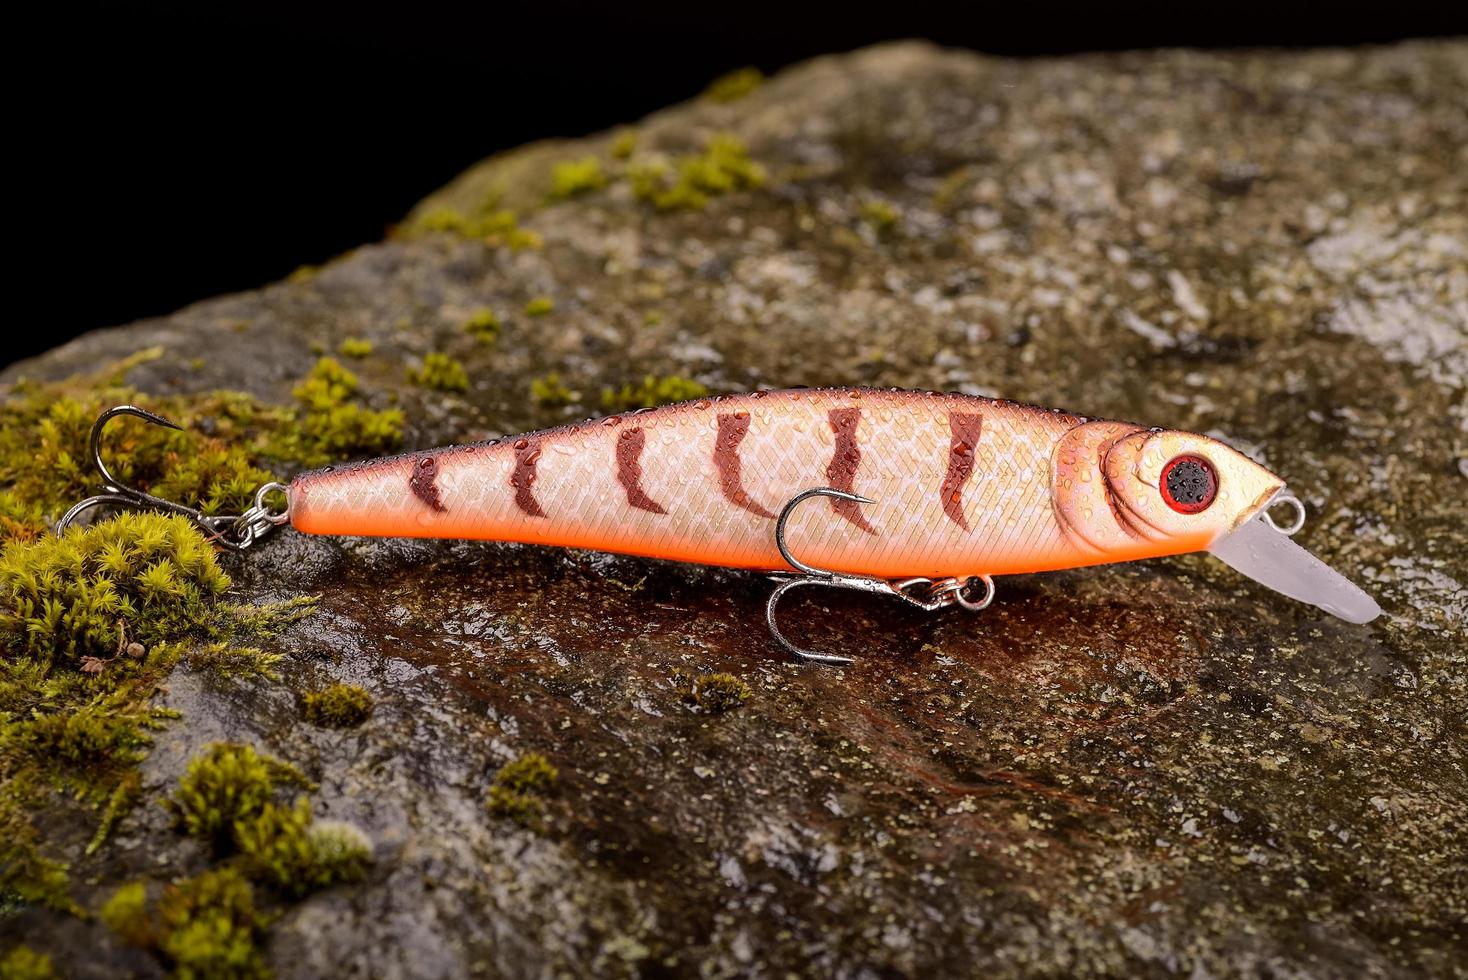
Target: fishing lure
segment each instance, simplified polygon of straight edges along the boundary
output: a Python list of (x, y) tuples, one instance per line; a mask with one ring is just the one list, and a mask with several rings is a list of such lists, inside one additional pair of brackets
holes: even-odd
[[(64, 530), (82, 512), (105, 503), (186, 514), (222, 546), (243, 550), (279, 524), (308, 534), (483, 539), (592, 549), (767, 572), (781, 579), (765, 607), (774, 640), (800, 660), (843, 665), (852, 658), (802, 649), (787, 639), (776, 624), (776, 605), (793, 588), (817, 585), (894, 596), (930, 612), (953, 605), (981, 611), (994, 599), (994, 576), (1048, 571), (1206, 550), (1259, 583), (1356, 624), (1373, 620), (1381, 611), (1369, 596), (1288, 538), (1304, 524), (1304, 507), (1276, 475), (1215, 438), (970, 396), (901, 390), (846, 388), (766, 391), (701, 399), (495, 440), (318, 469), (259, 489), (254, 506), (241, 515), (210, 516), (125, 486), (109, 474), (99, 452), (102, 429), (114, 416), (130, 415), (177, 429), (170, 421), (134, 406), (118, 406), (99, 417), (89, 443), (105, 491), (72, 507), (57, 527)], [(1283, 527), (1270, 514), (1283, 505), (1294, 513)], [(271, 492), (284, 492), (284, 511), (267, 506)]]

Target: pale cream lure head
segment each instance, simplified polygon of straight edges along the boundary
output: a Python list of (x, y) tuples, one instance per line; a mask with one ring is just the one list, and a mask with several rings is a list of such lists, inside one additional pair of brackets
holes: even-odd
[(1114, 441), (1106, 452), (1101, 467), (1112, 499), (1122, 510), (1121, 518), (1138, 534), (1153, 540), (1170, 540), (1187, 547), (1179, 550), (1200, 550), (1259, 514), (1284, 487), (1283, 480), (1240, 452), (1209, 436), (1174, 430), (1139, 430)]
[[(1102, 467), (1112, 500), (1119, 506), (1119, 518), (1146, 537), (1168, 541), (1182, 551), (1204, 548), (1239, 572), (1287, 596), (1313, 605), (1352, 623), (1367, 623), (1382, 613), (1375, 600), (1309, 552), (1289, 540), (1288, 534), (1303, 524), (1304, 506), (1284, 491), (1284, 480), (1236, 450), (1208, 436), (1172, 430), (1141, 430), (1117, 438), (1105, 452)], [(1280, 529), (1267, 515), (1271, 503), (1288, 500), (1295, 504), (1300, 519), (1291, 530)]]

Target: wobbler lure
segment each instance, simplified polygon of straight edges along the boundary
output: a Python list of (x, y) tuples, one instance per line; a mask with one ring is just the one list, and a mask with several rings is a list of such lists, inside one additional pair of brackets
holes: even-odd
[[(309, 534), (485, 539), (593, 549), (768, 572), (782, 579), (767, 603), (767, 623), (779, 645), (802, 660), (844, 665), (851, 658), (800, 649), (776, 626), (776, 604), (793, 587), (820, 585), (894, 596), (929, 611), (953, 605), (980, 611), (994, 598), (993, 576), (1046, 571), (1207, 550), (1250, 578), (1356, 624), (1373, 620), (1381, 610), (1368, 595), (1287, 538), (1304, 524), (1304, 507), (1279, 477), (1217, 439), (977, 397), (901, 390), (799, 389), (717, 397), (644, 410), (508, 438), (319, 469), (261, 489), (243, 515), (210, 516), (125, 486), (110, 475), (99, 454), (102, 429), (111, 418), (128, 414), (175, 428), (172, 422), (133, 406), (117, 406), (97, 419), (90, 446), (105, 491), (72, 507), (57, 527), (64, 530), (82, 511), (104, 504), (161, 509), (189, 516), (222, 546), (242, 550), (282, 523)], [(1277, 505), (1293, 509), (1288, 527), (1269, 516)], [(285, 493), (284, 511), (267, 506), (270, 492)], [(801, 505), (825, 497), (827, 507)]]

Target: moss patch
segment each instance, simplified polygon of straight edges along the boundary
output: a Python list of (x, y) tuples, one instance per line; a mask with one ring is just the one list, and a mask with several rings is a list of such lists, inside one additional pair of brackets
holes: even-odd
[(502, 322), (498, 314), (490, 308), (482, 307), (473, 312), (463, 325), (463, 330), (482, 344), (492, 345), (498, 341), (502, 331)]
[(348, 824), (332, 821), (313, 821), (309, 800), (299, 796), (290, 807), (268, 804), (253, 818), (239, 822), (236, 827), (236, 837), (244, 864), (252, 877), (268, 884), (282, 895), (295, 899), (338, 884), (358, 881), (365, 875), (371, 862), (371, 845), (361, 831)]
[(37, 952), (26, 946), (21, 945), (12, 949), (0, 958), (0, 976), (10, 980), (53, 980), (57, 976), (49, 955)]
[(237, 828), (257, 816), (271, 800), (279, 782), (288, 781), (305, 787), (311, 785), (300, 772), (287, 764), (259, 754), (252, 746), (218, 742), (191, 762), (174, 795), (167, 803), (179, 829), (211, 844), (217, 853), (227, 853), (235, 846)]
[(258, 447), (264, 457), (295, 461), (307, 467), (316, 467), (355, 455), (380, 455), (397, 447), (401, 441), (403, 416), (398, 409), (374, 411), (354, 400), (360, 387), (357, 377), (332, 357), (323, 357), (293, 390), (292, 395), (301, 407), (292, 425), (279, 425)]
[(422, 215), (408, 230), (409, 234), (450, 233), (480, 240), (490, 247), (504, 246), (516, 251), (539, 248), (543, 243), (540, 235), (519, 225), (515, 212), (495, 207), (495, 201), (491, 200), (471, 214), (465, 214), (446, 208), (437, 208)]
[(548, 408), (559, 408), (573, 403), (580, 395), (567, 386), (558, 372), (552, 372), (532, 380), (530, 387), (531, 398), (538, 405)]
[(154, 951), (171, 965), (174, 978), (249, 980), (271, 976), (259, 949), (266, 918), (257, 910), (254, 890), (249, 881), (233, 866), (212, 869), (168, 887), (152, 911), (148, 906), (146, 887), (141, 882), (122, 886), (102, 908), (101, 919), (128, 943)]
[(683, 671), (676, 671), (673, 676), (675, 690), (683, 702), (706, 714), (721, 714), (740, 707), (752, 697), (752, 689), (743, 681), (731, 673), (712, 673), (695, 676)]
[(374, 347), (372, 341), (361, 338), (350, 337), (343, 340), (338, 347), (338, 352), (343, 356), (356, 359), (364, 358), (373, 353)]
[(554, 310), (555, 306), (554, 300), (545, 296), (539, 296), (531, 299), (527, 302), (524, 311), (527, 316), (536, 317), (545, 316)]
[(282, 658), (280, 654), (255, 647), (239, 647), (221, 641), (204, 644), (191, 650), (185, 657), (186, 663), (195, 670), (206, 670), (220, 676), (252, 676), (272, 680), (278, 680), (275, 670)]
[(618, 131), (614, 136), (609, 148), (609, 155), (616, 160), (625, 160), (631, 157), (637, 148), (638, 140), (638, 134), (634, 129), (625, 128)]
[(69, 530), (64, 538), (45, 537), (30, 543), (13, 543), (0, 552), (0, 642), (46, 668), (58, 663), (83, 668), (87, 659), (111, 662), (132, 637), (147, 647), (203, 624), (213, 603), (231, 583), (216, 562), (214, 550), (187, 518), (128, 512), (90, 527)]
[(360, 686), (341, 683), (336, 683), (319, 690), (307, 692), (302, 696), (302, 710), (305, 720), (314, 725), (336, 728), (347, 728), (359, 726), (370, 716), (374, 703), (370, 694)]
[(532, 752), (523, 755), (503, 766), (496, 775), (488, 793), (486, 806), (491, 814), (510, 820), (530, 829), (538, 829), (543, 825), (544, 805), (541, 793), (553, 786), (559, 773), (542, 754)]
[(256, 488), (274, 478), (271, 470), (282, 466), (315, 467), (356, 455), (379, 455), (395, 449), (401, 441), (403, 416), (398, 410), (372, 411), (358, 402), (358, 379), (332, 358), (322, 358), (295, 389), (295, 408), (268, 407), (241, 393), (219, 392), (190, 396), (150, 397), (120, 383), (121, 374), (153, 353), (147, 352), (93, 375), (48, 385), (19, 382), (0, 411), (0, 541), (36, 539), (73, 503), (97, 491), (98, 478), (86, 449), (95, 418), (115, 404), (139, 403), (181, 425), (177, 430), (128, 419), (117, 420), (104, 432), (103, 454), (116, 478), (129, 485), (212, 514), (240, 512), (252, 505)]
[[(89, 434), (96, 419), (105, 409), (137, 399), (132, 389), (108, 385), (99, 391), (83, 389), (76, 398), (63, 386), (34, 386), (21, 383), (16, 397), (0, 408), (0, 518), (0, 532), (7, 538), (36, 538), (73, 503), (97, 491), (98, 478), (87, 451)], [(191, 433), (127, 420), (114, 423), (104, 436), (103, 452), (114, 475), (123, 482), (211, 513), (231, 512), (248, 507), (256, 487), (271, 478), (244, 446)], [(235, 431), (245, 417), (258, 414), (252, 402), (225, 396), (205, 396), (193, 400), (153, 399), (148, 406), (187, 427), (196, 416), (191, 409), (214, 410), (224, 430)]]
[(694, 380), (679, 376), (656, 377), (648, 375), (637, 385), (624, 385), (619, 389), (604, 389), (601, 396), (601, 407), (607, 412), (621, 412), (646, 407), (651, 407), (704, 397), (708, 392), (706, 386)]
[(650, 203), (660, 211), (704, 208), (710, 198), (763, 186), (768, 178), (763, 166), (751, 159), (744, 143), (732, 134), (718, 134), (710, 139), (702, 152), (674, 158), (651, 157), (631, 160), (626, 170), (635, 198)]
[[(156, 355), (146, 352), (85, 377), (49, 384), (17, 383), (0, 409), (0, 644), (6, 654), (0, 658), (0, 906), (34, 904), (82, 915), (70, 892), (69, 865), (77, 852), (95, 853), (143, 797), (138, 765), (158, 728), (177, 715), (150, 703), (179, 661), (215, 675), (249, 680), (272, 677), (279, 655), (255, 645), (310, 611), (312, 599), (297, 599), (268, 606), (239, 606), (224, 600), (230, 581), (218, 565), (214, 548), (187, 518), (128, 512), (53, 536), (47, 527), (69, 504), (95, 491), (98, 479), (87, 452), (89, 429), (105, 407), (138, 402), (185, 425), (184, 432), (122, 419), (104, 434), (103, 456), (119, 480), (215, 514), (243, 510), (277, 465), (319, 465), (354, 453), (377, 454), (400, 439), (401, 414), (372, 412), (356, 402), (357, 378), (330, 357), (319, 362), (295, 390), (296, 406), (276, 409), (234, 392), (151, 399), (121, 383), (127, 369)], [(178, 800), (180, 817), (194, 832), (233, 849), (232, 819), (264, 804), (251, 795), (251, 759), (240, 753), (227, 762), (222, 755), (197, 768)], [(165, 916), (152, 935), (178, 975), (230, 975), (201, 952), (202, 931), (219, 927)], [(289, 773), (257, 758), (276, 787)], [(95, 820), (95, 833), (77, 838), (77, 824)]]
[(424, 357), (420, 366), (408, 368), (406, 376), (411, 383), (430, 389), (447, 392), (460, 392), (467, 391), (469, 384), (468, 374), (461, 363), (448, 355), (440, 352), (431, 352)]
[(563, 161), (553, 166), (551, 197), (562, 200), (604, 188), (608, 182), (607, 175), (600, 160), (594, 156), (587, 156), (575, 160)]
[(746, 97), (760, 87), (765, 82), (765, 76), (758, 68), (750, 66), (735, 70), (717, 78), (708, 86), (703, 95), (711, 101), (721, 103), (733, 102)]
[(289, 785), (313, 787), (297, 769), (245, 745), (218, 742), (193, 760), (169, 803), (181, 828), (210, 842), (221, 864), (169, 887), (151, 908), (146, 883), (136, 882), (121, 887), (101, 909), (101, 919), (126, 942), (152, 951), (171, 966), (176, 976), (213, 977), (254, 977), (267, 975), (261, 954), (264, 927), (274, 913), (260, 910), (254, 884), (264, 885), (263, 902), (268, 906), (298, 899), (316, 890), (362, 879), (371, 863), (371, 844), (355, 826), (333, 821), (314, 821), (308, 799), (299, 795), (288, 805), (280, 799), (281, 791)]
[[(62, 799), (58, 791), (103, 813), (89, 850), (94, 850), (138, 798), (137, 766), (150, 742), (150, 736), (171, 714), (148, 703), (168, 674), (196, 640), (232, 629), (233, 608), (219, 600), (231, 583), (216, 563), (214, 551), (190, 522), (181, 517), (131, 513), (56, 537), (10, 542), (0, 553), (0, 641), (8, 653), (0, 666), (0, 895), (70, 910), (64, 862), (46, 855), (44, 836), (33, 822), (33, 813)], [(236, 674), (256, 674), (269, 658), (245, 654)]]

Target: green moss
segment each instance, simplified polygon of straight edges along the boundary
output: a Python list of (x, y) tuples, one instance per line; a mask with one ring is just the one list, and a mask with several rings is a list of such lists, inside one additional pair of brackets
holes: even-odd
[(601, 189), (607, 185), (607, 176), (600, 160), (594, 156), (587, 156), (574, 160), (559, 162), (553, 167), (551, 197), (558, 199), (564, 199)]
[(739, 707), (752, 698), (752, 689), (743, 681), (731, 673), (712, 673), (695, 676), (681, 670), (674, 673), (673, 678), (675, 689), (684, 702), (707, 714), (721, 714)]
[(460, 392), (467, 391), (469, 384), (468, 374), (462, 364), (448, 355), (438, 352), (429, 352), (419, 367), (407, 369), (407, 378), (411, 383), (430, 389), (447, 392)]
[(631, 161), (626, 173), (635, 197), (652, 204), (659, 210), (702, 209), (711, 197), (763, 186), (767, 178), (765, 168), (750, 159), (745, 144), (734, 135), (720, 134), (712, 137), (702, 153), (677, 157), (670, 161), (660, 158)]
[(168, 887), (151, 910), (145, 885), (138, 881), (121, 886), (101, 909), (100, 919), (126, 943), (158, 953), (171, 965), (174, 978), (232, 978), (236, 980), (251, 980), (270, 976), (260, 952), (265, 917), (257, 910), (253, 887), (237, 868), (226, 866), (205, 871)]
[(619, 412), (700, 398), (707, 394), (707, 387), (698, 382), (681, 376), (656, 377), (649, 375), (638, 385), (624, 385), (620, 390), (604, 389), (601, 398), (601, 406), (606, 412)]
[[(227, 605), (222, 608), (220, 619), (210, 627), (210, 637), (228, 645), (259, 642), (275, 638), (288, 626), (304, 619), (313, 613), (318, 603), (318, 597), (300, 596), (278, 602), (258, 605)], [(275, 654), (247, 648), (216, 651), (211, 647), (193, 650), (188, 659), (192, 667), (217, 666), (225, 675), (244, 676), (256, 675), (270, 679), (279, 657)]]
[(372, 844), (364, 833), (354, 825), (341, 821), (320, 820), (313, 823), (307, 830), (307, 843), (311, 861), (306, 874), (313, 888), (323, 888), (362, 880), (372, 862)]
[(217, 853), (225, 853), (237, 846), (236, 828), (257, 816), (272, 799), (278, 782), (289, 781), (305, 786), (311, 785), (300, 772), (287, 764), (260, 754), (251, 746), (231, 743), (215, 743), (202, 755), (193, 759), (168, 805), (180, 829), (211, 844)]
[(342, 404), (357, 391), (359, 384), (355, 375), (334, 358), (321, 357), (304, 379), (292, 389), (292, 396), (309, 410), (318, 411), (329, 409)]
[[(183, 518), (131, 512), (73, 529), (57, 540), (46, 526), (74, 501), (95, 491), (98, 479), (85, 449), (93, 421), (107, 406), (139, 402), (190, 429), (182, 432), (123, 419), (107, 430), (102, 448), (112, 470), (124, 482), (210, 511), (231, 512), (250, 506), (256, 487), (272, 477), (261, 463), (318, 465), (355, 450), (383, 450), (398, 440), (400, 414), (370, 413), (351, 403), (358, 381), (335, 361), (318, 365), (299, 388), (296, 408), (269, 408), (238, 392), (155, 398), (140, 395), (121, 382), (128, 369), (157, 355), (150, 351), (82, 377), (55, 383), (17, 383), (0, 406), (0, 645), (7, 654), (0, 658), (0, 908), (34, 903), (81, 915), (69, 892), (68, 854), (51, 837), (97, 811), (97, 824), (85, 851), (95, 853), (140, 800), (143, 785), (137, 768), (154, 732), (177, 713), (152, 706), (154, 696), (180, 659), (219, 675), (268, 677), (279, 657), (253, 644), (311, 610), (309, 598), (260, 607), (232, 605), (222, 598), (229, 582), (217, 565), (213, 547)], [(207, 437), (196, 429), (204, 418), (210, 423)]]
[(736, 101), (747, 96), (759, 88), (765, 80), (764, 74), (757, 67), (745, 67), (726, 74), (714, 80), (703, 93), (705, 98), (715, 102), (724, 103)]
[(0, 491), (0, 543), (8, 541), (31, 541), (46, 533), (47, 518), (38, 504), (24, 502), (15, 492), (9, 490)]
[(7, 753), (0, 753), (1, 776), (0, 783), (0, 907), (17, 903), (42, 905), (61, 911), (80, 912), (68, 893), (68, 865), (44, 854), (43, 841), (28, 812), (47, 790), (33, 771), (17, 767)]
[(151, 743), (146, 731), (132, 715), (113, 711), (109, 704), (94, 702), (74, 710), (41, 714), (17, 726), (6, 740), (10, 748), (75, 769), (91, 768), (110, 763), (124, 765), (139, 763), (145, 754), (140, 750)]
[(100, 914), (103, 922), (128, 944), (160, 954), (172, 968), (172, 977), (190, 980), (261, 980), (270, 976), (260, 951), (265, 919), (257, 909), (253, 887), (237, 868), (228, 866), (212, 869), (167, 887), (154, 909), (149, 908), (146, 886), (141, 881), (124, 885), (104, 905)]
[(145, 513), (125, 513), (115, 518), (29, 542), (14, 540), (0, 550), (0, 642), (10, 655), (0, 659), (0, 826), (0, 892), (27, 901), (67, 908), (65, 864), (44, 854), (44, 842), (30, 814), (58, 802), (50, 787), (67, 787), (72, 798), (103, 810), (89, 850), (95, 850), (139, 797), (137, 766), (151, 741), (151, 733), (173, 714), (148, 703), (171, 669), (193, 645), (178, 638), (211, 634), (232, 615), (219, 599), (230, 583), (217, 564), (214, 550), (186, 518)]
[[(96, 491), (97, 476), (86, 451), (90, 428), (103, 410), (117, 404), (140, 403), (182, 425), (181, 431), (130, 420), (118, 420), (105, 432), (103, 449), (110, 468), (122, 482), (210, 513), (238, 513), (251, 505), (256, 488), (274, 478), (270, 470), (282, 463), (313, 467), (358, 455), (380, 455), (396, 448), (401, 440), (402, 414), (395, 410), (372, 412), (355, 401), (357, 378), (331, 358), (325, 358), (295, 387), (296, 408), (269, 407), (241, 393), (218, 392), (191, 396), (148, 397), (100, 375), (47, 385), (20, 385), (0, 410), (0, 540), (33, 539), (74, 502)], [(206, 422), (210, 435), (200, 432)]]
[(373, 411), (352, 400), (360, 387), (356, 376), (332, 357), (323, 357), (293, 390), (293, 396), (301, 407), (292, 425), (281, 426), (259, 445), (263, 455), (296, 462), (308, 467), (316, 467), (348, 457), (362, 455), (380, 455), (398, 447), (402, 437), (403, 414), (397, 409)]
[(498, 817), (509, 819), (529, 829), (538, 829), (543, 823), (544, 805), (540, 793), (552, 787), (559, 773), (542, 754), (526, 753), (502, 767), (496, 775), (488, 794), (486, 804), (488, 811)]
[(481, 240), (491, 246), (506, 246), (516, 251), (538, 248), (542, 245), (541, 237), (533, 231), (520, 227), (513, 211), (497, 208), (492, 201), (469, 216), (447, 208), (436, 208), (419, 217), (410, 229), (410, 233), (450, 233)]
[(155, 938), (154, 929), (149, 916), (146, 886), (141, 882), (132, 882), (122, 886), (109, 898), (100, 911), (100, 920), (129, 945), (144, 947), (153, 943)]
[(49, 955), (37, 952), (23, 944), (12, 949), (0, 958), (0, 976), (10, 980), (54, 980), (57, 976)]
[(220, 676), (256, 677), (268, 680), (278, 680), (275, 670), (282, 659), (280, 654), (253, 647), (238, 647), (226, 642), (212, 642), (198, 647), (190, 651), (185, 658), (190, 667), (196, 670), (206, 670)]
[(610, 156), (616, 160), (628, 160), (635, 151), (638, 143), (638, 134), (634, 129), (625, 128), (618, 131), (614, 136), (609, 148)]
[(510, 820), (528, 829), (538, 829), (543, 826), (544, 802), (535, 794), (516, 793), (497, 785), (492, 785), (487, 796), (486, 806), (490, 813), (497, 817)]
[(270, 976), (260, 950), (264, 921), (256, 909), (253, 887), (236, 869), (225, 867), (204, 872), (168, 889), (159, 902), (157, 950), (173, 965), (173, 976), (179, 980), (253, 980)]
[[(8, 530), (6, 538), (35, 538), (72, 503), (96, 491), (97, 476), (86, 451), (92, 425), (105, 408), (136, 400), (134, 391), (106, 387), (81, 399), (64, 396), (54, 387), (26, 391), (0, 409), (0, 484), (7, 489), (0, 501), (0, 530)], [(271, 476), (254, 465), (245, 447), (144, 423), (119, 423), (107, 431), (103, 451), (115, 476), (123, 482), (214, 514), (248, 507), (254, 488)], [(185, 404), (177, 399), (156, 399), (148, 406), (187, 425), (188, 417), (177, 418)], [(211, 398), (198, 398), (199, 405), (218, 405), (225, 419), (233, 406)]]
[(554, 300), (545, 296), (538, 296), (529, 300), (524, 309), (525, 314), (532, 317), (538, 317), (546, 315), (553, 311), (555, 306)]
[(542, 754), (533, 752), (524, 754), (502, 767), (496, 775), (495, 784), (503, 786), (518, 792), (535, 791), (547, 789), (554, 783), (558, 776), (558, 771)]
[(483, 344), (492, 345), (499, 339), (502, 331), (502, 323), (500, 317), (491, 308), (483, 307), (474, 311), (466, 321), (463, 326), (464, 331)]
[(226, 862), (168, 889), (150, 911), (146, 886), (141, 882), (124, 885), (104, 904), (99, 916), (126, 942), (155, 952), (171, 965), (176, 977), (252, 977), (265, 975), (260, 953), (266, 915), (257, 910), (251, 879), (269, 887), (267, 898), (294, 900), (316, 890), (362, 879), (371, 863), (371, 844), (359, 830), (341, 822), (313, 820), (309, 801), (303, 795), (287, 806), (275, 798), (285, 783), (310, 786), (295, 768), (260, 754), (250, 747), (220, 742), (192, 761), (170, 804), (182, 827), (211, 841)]
[(314, 823), (309, 802), (300, 796), (290, 808), (268, 804), (254, 817), (239, 822), (235, 831), (241, 854), (251, 876), (268, 884), (283, 895), (295, 898), (339, 884), (360, 881), (371, 863), (371, 846), (363, 834), (349, 824), (326, 821)]
[(12, 543), (0, 551), (0, 644), (48, 665), (58, 660), (78, 667), (86, 657), (112, 661), (128, 636), (148, 646), (200, 627), (207, 619), (212, 605), (231, 583), (216, 561), (214, 550), (186, 518), (149, 513), (125, 513), (112, 520), (70, 530), (63, 538), (46, 537), (29, 543)]
[(578, 394), (565, 385), (560, 374), (556, 372), (552, 372), (542, 377), (532, 379), (530, 390), (532, 400), (538, 405), (548, 408), (563, 407), (572, 403), (577, 399)]
[(895, 229), (899, 218), (899, 214), (894, 206), (888, 202), (874, 199), (864, 202), (860, 209), (860, 219), (880, 235), (888, 234)]
[(342, 683), (336, 683), (320, 690), (307, 692), (302, 697), (303, 715), (309, 723), (325, 727), (342, 728), (356, 727), (364, 722), (371, 714), (374, 702), (370, 694), (363, 687)]
[(109, 837), (118, 822), (136, 805), (142, 794), (142, 781), (140, 773), (136, 770), (123, 774), (109, 797), (96, 830), (84, 853), (90, 855), (96, 853)]
[(337, 349), (342, 356), (360, 359), (368, 356), (373, 353), (374, 347), (372, 341), (362, 338), (350, 337), (344, 339)]
[(167, 500), (195, 502), (206, 514), (239, 512), (242, 503), (252, 500), (255, 489), (271, 479), (269, 474), (253, 464), (245, 447), (207, 445), (195, 454), (183, 454), (171, 459), (164, 473), (151, 488), (151, 492)]

